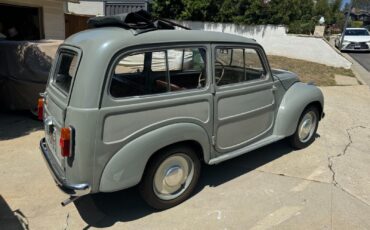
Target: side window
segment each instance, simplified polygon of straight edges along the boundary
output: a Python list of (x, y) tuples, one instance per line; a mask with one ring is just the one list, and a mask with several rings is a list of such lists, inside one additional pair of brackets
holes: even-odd
[(182, 49), (170, 49), (166, 52), (168, 52), (168, 58), (169, 70), (172, 71), (199, 71), (204, 70), (205, 66), (205, 63), (202, 56), (202, 51), (204, 55), (205, 54), (205, 50), (203, 49), (193, 48), (186, 48)]
[(115, 74), (135, 73), (139, 73), (143, 72), (144, 66), (144, 54), (142, 53), (140, 54), (133, 54), (119, 61), (115, 68)]
[(136, 53), (124, 56), (117, 63), (114, 69), (110, 86), (110, 94), (114, 97), (127, 97), (147, 95), (176, 91), (180, 91), (201, 88), (205, 86), (206, 82), (206, 50), (202, 48), (177, 48), (175, 49), (170, 49), (155, 51)]
[(62, 52), (59, 57), (59, 61), (54, 77), (54, 82), (53, 84), (59, 89), (67, 94), (69, 93), (69, 91), (71, 84), (72, 80), (75, 76), (77, 71), (77, 63), (78, 61), (77, 54), (73, 52)]
[(253, 80), (257, 80), (264, 77), (266, 73), (266, 72), (262, 64), (262, 62), (259, 55), (256, 50), (252, 49), (246, 49), (244, 50), (245, 54), (245, 60), (246, 76), (246, 80), (248, 81)]
[(240, 48), (216, 48), (215, 69), (215, 77), (217, 86), (221, 86), (225, 85), (238, 83), (243, 82), (256, 80), (264, 78), (266, 73), (262, 63), (260, 57), (255, 49), (248, 48), (244, 49)]

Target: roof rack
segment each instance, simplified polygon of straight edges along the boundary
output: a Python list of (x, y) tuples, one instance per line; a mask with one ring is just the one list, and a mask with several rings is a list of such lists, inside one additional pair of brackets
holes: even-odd
[(184, 26), (166, 19), (156, 17), (144, 10), (140, 10), (136, 12), (127, 13), (123, 14), (119, 14), (111, 16), (96, 17), (90, 18), (87, 22), (89, 27), (92, 28), (109, 27), (114, 26), (126, 29), (131, 29), (135, 31), (135, 35), (155, 30), (173, 30), (177, 27), (187, 30), (192, 30), (189, 28)]

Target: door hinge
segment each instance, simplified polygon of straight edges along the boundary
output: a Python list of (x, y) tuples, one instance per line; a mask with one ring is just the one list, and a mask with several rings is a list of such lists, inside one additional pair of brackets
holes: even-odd
[(215, 136), (212, 136), (212, 145), (215, 146)]

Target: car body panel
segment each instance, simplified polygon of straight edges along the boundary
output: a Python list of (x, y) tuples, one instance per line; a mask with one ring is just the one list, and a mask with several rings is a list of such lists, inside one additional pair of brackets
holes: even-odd
[[(320, 89), (313, 85), (309, 85), (301, 82), (297, 82), (292, 85), (287, 91), (284, 96), (278, 109), (276, 120), (276, 124), (274, 128), (274, 135), (279, 136), (288, 136), (292, 135), (295, 131), (297, 127), (299, 118), (303, 111), (309, 104), (314, 103), (320, 103), (322, 112), (324, 104), (324, 98), (322, 93)], [(320, 118), (322, 115), (320, 113)], [(299, 116), (296, 115), (299, 114)]]
[[(165, 126), (161, 126), (156, 129), (141, 136), (128, 143), (113, 156), (104, 169), (100, 182), (100, 186), (99, 191), (106, 192), (118, 191), (135, 185), (140, 182), (143, 172), (148, 161), (152, 154), (162, 148), (175, 143), (186, 141), (196, 141), (201, 145), (205, 153), (209, 153), (211, 144), (210, 139), (205, 130), (199, 125), (192, 123), (188, 123), (184, 121)], [(207, 154), (205, 156), (205, 162), (209, 160), (210, 156)], [(179, 135), (179, 130), (181, 130), (181, 135)], [(149, 148), (152, 151), (148, 151)]]

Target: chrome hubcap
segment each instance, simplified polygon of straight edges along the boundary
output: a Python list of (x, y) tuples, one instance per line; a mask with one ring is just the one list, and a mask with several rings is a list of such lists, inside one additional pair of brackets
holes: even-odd
[(165, 176), (164, 181), (168, 186), (173, 187), (179, 185), (184, 177), (184, 171), (181, 167), (177, 166), (175, 166), (168, 169)]
[(174, 199), (181, 195), (188, 187), (193, 179), (194, 171), (194, 167), (193, 162), (190, 157), (183, 153), (177, 153), (164, 160), (158, 168), (154, 176), (153, 187), (154, 192), (160, 199), (165, 200), (169, 200)]
[(303, 117), (299, 127), (299, 133), (298, 133), (300, 141), (304, 143), (311, 139), (312, 135), (313, 135), (317, 124), (317, 120), (316, 115), (313, 111), (309, 111), (311, 112), (306, 113), (304, 117)]

